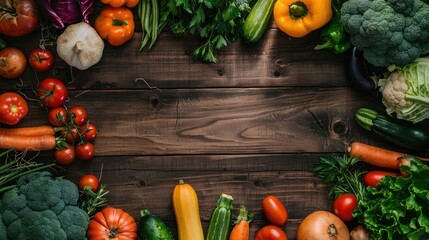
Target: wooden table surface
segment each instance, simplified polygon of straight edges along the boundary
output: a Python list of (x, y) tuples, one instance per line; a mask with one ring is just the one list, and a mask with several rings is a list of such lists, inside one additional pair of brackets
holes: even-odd
[[(65, 82), (69, 90), (68, 107), (79, 105), (87, 109), (89, 120), (97, 126), (99, 134), (95, 142), (96, 155), (91, 161), (76, 160), (73, 164), (64, 167), (60, 174), (75, 182), (83, 175), (89, 173), (100, 175), (102, 170), (102, 183), (107, 184), (109, 205), (126, 210), (138, 220), (140, 209), (146, 208), (166, 221), (176, 236), (176, 226), (171, 200), (173, 187), (182, 179), (194, 187), (198, 195), (203, 226), (207, 228), (210, 215), (220, 194), (227, 193), (234, 197), (234, 218), (238, 215), (239, 206), (244, 205), (256, 215), (251, 227), (251, 240), (258, 228), (268, 223), (262, 214), (261, 201), (266, 195), (273, 194), (280, 198), (289, 211), (289, 220), (284, 229), (291, 240), (295, 238), (299, 223), (307, 215), (317, 210), (330, 210), (331, 201), (328, 197), (326, 186), (309, 171), (323, 154), (344, 154), (347, 144), (354, 140), (383, 146), (387, 146), (359, 127), (353, 117), (356, 109), (363, 106), (383, 110), (379, 96), (360, 93), (350, 87), (345, 70), (347, 56), (312, 50), (318, 42), (320, 30), (300, 39), (288, 37), (272, 23), (262, 40), (255, 44), (248, 44), (240, 39), (217, 53), (218, 63), (210, 64), (193, 61), (189, 53), (200, 44), (197, 37), (177, 38), (167, 31), (161, 33), (155, 46), (148, 52), (139, 52), (141, 29), (138, 25), (133, 39), (121, 46), (113, 47), (107, 44), (100, 62), (87, 70), (81, 71), (70, 67), (60, 59), (56, 57), (54, 68), (46, 73), (35, 73), (28, 66), (20, 80), (0, 79), (0, 92), (19, 89), (29, 98), (30, 112), (17, 126), (31, 126), (47, 123), (47, 110), (39, 105), (32, 90), (45, 77), (56, 77)], [(40, 32), (35, 32), (28, 36), (7, 39), (9, 46), (19, 47), (26, 55), (39, 44)], [(53, 161), (53, 151), (39, 153), (40, 161)], [(56, 52), (55, 46), (47, 48)]]

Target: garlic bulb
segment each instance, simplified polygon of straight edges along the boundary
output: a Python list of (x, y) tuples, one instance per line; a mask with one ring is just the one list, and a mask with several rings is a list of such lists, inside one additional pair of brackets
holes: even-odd
[(68, 64), (81, 70), (84, 70), (98, 63), (102, 56), (104, 48), (104, 42), (97, 33), (94, 28), (87, 23), (83, 22), (79, 22), (81, 23), (72, 24), (67, 27), (64, 31), (57, 39), (57, 53), (61, 59), (62, 59)]

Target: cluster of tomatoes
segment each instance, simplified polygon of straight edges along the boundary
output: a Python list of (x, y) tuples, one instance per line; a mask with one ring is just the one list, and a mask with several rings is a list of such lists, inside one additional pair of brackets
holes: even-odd
[(262, 210), (269, 223), (269, 224), (264, 226), (257, 231), (254, 239), (257, 240), (273, 239), (282, 240), (286, 240), (288, 239), (286, 234), (282, 228), (288, 220), (288, 212), (285, 206), (280, 199), (273, 195), (269, 195), (264, 198), (262, 202)]
[(68, 91), (63, 82), (55, 78), (46, 78), (40, 82), (37, 89), (37, 94), (40, 101), (44, 106), (48, 108), (48, 120), (60, 134), (60, 136), (63, 141), (58, 143), (55, 153), (55, 159), (58, 163), (67, 165), (73, 162), (76, 158), (84, 160), (89, 160), (93, 158), (95, 150), (93, 143), (97, 135), (97, 131), (96, 126), (88, 121), (87, 112), (82, 106), (74, 106), (70, 108), (67, 108), (64, 103), (68, 97)]

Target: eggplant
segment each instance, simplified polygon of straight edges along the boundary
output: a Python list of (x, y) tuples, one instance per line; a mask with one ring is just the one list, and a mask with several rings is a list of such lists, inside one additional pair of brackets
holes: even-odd
[(361, 92), (368, 93), (373, 92), (377, 87), (376, 83), (371, 76), (371, 70), (368, 62), (364, 58), (361, 52), (354, 47), (349, 53), (346, 72), (348, 78), (351, 82), (353, 88)]

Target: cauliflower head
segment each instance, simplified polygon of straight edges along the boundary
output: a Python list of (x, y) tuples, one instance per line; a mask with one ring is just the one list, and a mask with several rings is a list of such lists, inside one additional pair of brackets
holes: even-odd
[(18, 180), (16, 187), (6, 192), (0, 201), (0, 229), (6, 229), (7, 238), (2, 237), (1, 239), (9, 240), (41, 240), (83, 240), (89, 223), (89, 217), (87, 213), (78, 207), (79, 192), (77, 186), (68, 180), (61, 178), (55, 178), (48, 171), (31, 173), (23, 176)]
[(429, 117), (429, 58), (418, 58), (410, 64), (407, 64), (402, 67), (393, 67), (391, 72), (386, 79), (380, 79), (378, 83), (383, 97), (382, 101), (386, 108), (386, 112), (390, 115), (394, 114), (397, 118), (407, 120), (416, 123), (421, 121)]
[(410, 63), (429, 50), (429, 0), (348, 0), (343, 5), (341, 9), (341, 21), (346, 32), (349, 33), (352, 44), (363, 53), (364, 58), (373, 65), (379, 67), (385, 67), (393, 64), (400, 66)]

